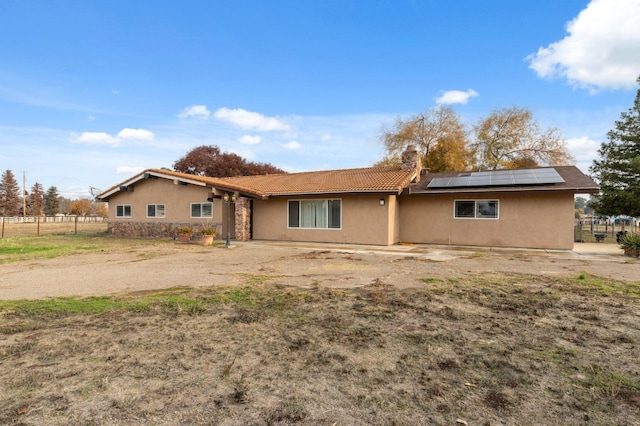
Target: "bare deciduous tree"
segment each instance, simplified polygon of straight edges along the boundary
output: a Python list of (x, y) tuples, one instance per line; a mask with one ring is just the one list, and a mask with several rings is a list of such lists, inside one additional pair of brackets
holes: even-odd
[(92, 208), (90, 200), (86, 199), (75, 200), (71, 205), (71, 209), (70, 213), (75, 215), (86, 216), (92, 213)]
[(478, 168), (487, 169), (533, 167), (543, 165), (563, 165), (570, 164), (573, 160), (558, 129), (554, 128), (544, 129), (534, 120), (531, 112), (525, 108), (513, 107), (495, 110), (490, 116), (482, 120), (474, 127), (475, 135), (475, 140), (470, 147), (475, 154)]
[(408, 145), (414, 145), (420, 152), (423, 159), (423, 166), (433, 171), (465, 170), (468, 166), (469, 153), (466, 148), (468, 141), (468, 133), (458, 116), (452, 108), (439, 106), (405, 120), (398, 118), (392, 128), (383, 127), (381, 138), (386, 151), (384, 158), (375, 164), (380, 165), (400, 164), (400, 155)]

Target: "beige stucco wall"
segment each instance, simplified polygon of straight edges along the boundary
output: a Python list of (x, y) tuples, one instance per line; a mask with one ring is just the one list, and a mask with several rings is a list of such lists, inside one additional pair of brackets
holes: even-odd
[[(110, 222), (176, 223), (197, 225), (214, 224), (222, 224), (223, 235), (219, 235), (218, 238), (226, 236), (226, 204), (220, 199), (213, 199), (213, 218), (190, 218), (190, 203), (207, 202), (207, 198), (211, 196), (212, 188), (193, 185), (178, 185), (167, 179), (145, 179), (135, 183), (133, 191), (121, 191), (111, 196), (108, 203), (108, 217)], [(165, 204), (165, 218), (147, 218), (147, 204)], [(116, 205), (131, 205), (132, 217), (116, 217)], [(234, 236), (234, 215), (231, 207), (231, 235)]]
[[(394, 243), (394, 230), (390, 229), (390, 225), (395, 223), (396, 200), (394, 196), (367, 195), (344, 195), (328, 197), (303, 197), (281, 198), (265, 200), (253, 200), (253, 239), (272, 240), (346, 243), (382, 245), (389, 245)], [(287, 203), (289, 199), (295, 200), (304, 199), (342, 199), (342, 229), (310, 229), (288, 228), (287, 217)], [(385, 200), (384, 206), (380, 206), (380, 198)]]
[[(400, 240), (405, 242), (460, 245), (561, 249), (573, 249), (573, 236), (574, 198), (573, 194), (529, 193), (514, 194), (504, 193), (491, 196), (456, 195), (403, 197), (400, 201)], [(454, 200), (495, 200), (499, 200), (499, 219), (454, 219)]]

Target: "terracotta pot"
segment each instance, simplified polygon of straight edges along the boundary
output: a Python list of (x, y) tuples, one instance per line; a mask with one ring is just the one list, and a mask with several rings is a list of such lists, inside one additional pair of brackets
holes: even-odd
[(179, 235), (179, 240), (183, 243), (188, 243), (190, 241), (191, 237), (191, 235), (187, 235), (181, 234), (183, 235)]
[(203, 235), (203, 240), (202, 238), (203, 245), (211, 245), (213, 244), (214, 236), (212, 235)]

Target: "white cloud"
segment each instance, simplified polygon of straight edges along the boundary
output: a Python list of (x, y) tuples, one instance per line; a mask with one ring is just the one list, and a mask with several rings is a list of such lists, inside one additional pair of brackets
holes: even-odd
[(283, 145), (284, 148), (291, 149), (299, 149), (301, 148), (301, 144), (299, 142), (295, 141), (291, 141)]
[(145, 168), (141, 166), (118, 166), (116, 169), (116, 173), (119, 174), (135, 175), (145, 170)]
[(73, 134), (71, 141), (75, 143), (82, 143), (86, 145), (92, 146), (93, 145), (110, 146), (114, 147), (119, 146), (122, 144), (120, 139), (103, 132), (84, 132), (79, 135)]
[(118, 133), (117, 137), (121, 139), (128, 140), (154, 141), (154, 136), (153, 132), (143, 129), (138, 129), (124, 128)]
[(185, 107), (182, 112), (178, 114), (178, 118), (185, 119), (191, 118), (203, 120), (207, 120), (210, 116), (211, 112), (208, 109), (206, 105), (192, 105), (194, 106)]
[(112, 88), (111, 93), (115, 95), (118, 95), (122, 92), (118, 89), (113, 89)]
[(90, 121), (94, 121), (96, 118), (95, 116), (91, 115), (90, 115), (86, 118)]
[(563, 39), (540, 48), (537, 52), (526, 57), (532, 69), (542, 78), (566, 78), (572, 86), (591, 89), (628, 89), (633, 88), (640, 69), (640, 25), (638, 21), (640, 14), (640, 0), (593, 0), (572, 21), (568, 22), (566, 28), (568, 35)]
[(583, 172), (588, 173), (588, 169), (592, 166), (593, 160), (599, 158), (598, 150), (601, 145), (601, 143), (586, 136), (582, 136), (577, 138), (566, 139), (568, 151), (572, 154), (576, 161), (576, 164)]
[(252, 145), (258, 144), (261, 142), (261, 138), (262, 137), (258, 136), (245, 135), (238, 139), (239, 142), (243, 144)]
[(81, 143), (90, 146), (109, 146), (114, 147), (121, 146), (124, 140), (149, 141), (154, 141), (154, 136), (153, 132), (143, 129), (139, 129), (123, 128), (116, 137), (104, 132), (84, 132), (79, 135), (72, 133), (71, 142), (76, 143)]
[(440, 105), (445, 104), (467, 104), (470, 98), (480, 95), (472, 89), (468, 89), (466, 92), (462, 91), (454, 90), (443, 92), (441, 96), (435, 99), (436, 103)]
[(290, 130), (290, 126), (278, 119), (273, 117), (267, 117), (261, 114), (241, 109), (235, 109), (221, 108), (216, 111), (214, 115), (217, 119), (231, 123), (243, 129), (252, 129), (260, 131), (286, 131)]

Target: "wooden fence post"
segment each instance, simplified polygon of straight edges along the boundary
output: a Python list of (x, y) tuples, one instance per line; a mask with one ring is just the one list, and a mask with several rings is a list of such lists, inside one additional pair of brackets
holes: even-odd
[(77, 214), (75, 217), (74, 226), (74, 232), (76, 236), (77, 234), (78, 218)]

